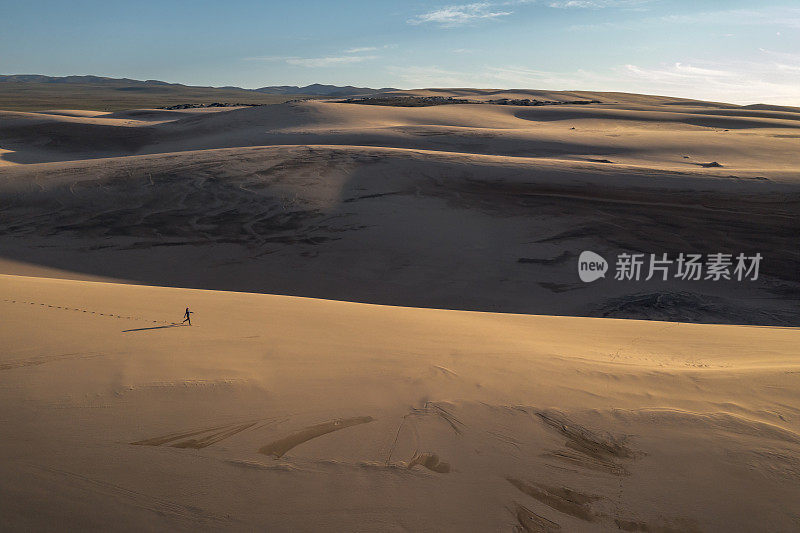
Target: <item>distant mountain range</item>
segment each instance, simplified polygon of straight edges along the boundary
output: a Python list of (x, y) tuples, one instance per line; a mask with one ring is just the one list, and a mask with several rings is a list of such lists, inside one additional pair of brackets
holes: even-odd
[(269, 94), (280, 94), (287, 95), (298, 94), (320, 96), (329, 96), (334, 97), (372, 94), (399, 90), (394, 88), (385, 88), (375, 89), (362, 87), (346, 86), (341, 86), (318, 84), (313, 84), (304, 87), (292, 86), (272, 86), (255, 89), (253, 91)]
[(387, 88), (375, 89), (363, 87), (327, 85), (321, 84), (314, 84), (302, 87), (296, 86), (271, 86), (254, 89), (244, 89), (232, 86), (220, 87), (205, 87), (191, 86), (175, 83), (169, 83), (157, 80), (147, 80), (143, 81), (125, 78), (112, 78), (88, 75), (59, 77), (31, 74), (20, 74), (16, 75), (0, 75), (0, 83), (7, 82), (53, 84), (71, 84), (100, 86), (122, 90), (145, 90), (149, 87), (153, 88), (180, 87), (194, 88), (235, 90), (246, 91), (275, 95), (300, 95), (337, 97), (372, 94), (397, 90), (393, 88)]
[(57, 84), (83, 84), (106, 85), (118, 85), (122, 84), (135, 85), (184, 86), (180, 84), (169, 83), (156, 80), (148, 80), (144, 81), (125, 78), (113, 78), (88, 75), (76, 75), (59, 77), (31, 74), (19, 74), (15, 75), (0, 75), (0, 82), (46, 83)]

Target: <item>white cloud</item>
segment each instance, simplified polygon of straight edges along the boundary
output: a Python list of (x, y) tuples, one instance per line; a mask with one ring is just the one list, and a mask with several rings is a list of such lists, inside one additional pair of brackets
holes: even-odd
[[(455, 27), (473, 23), (483, 20), (495, 19), (513, 14), (509, 7), (527, 4), (538, 3), (537, 0), (507, 0), (496, 2), (477, 2), (443, 7), (411, 18), (406, 22), (416, 25), (429, 23), (436, 24), (442, 27)], [(554, 0), (544, 4), (554, 8), (598, 8), (621, 7), (639, 7), (654, 0)]]
[(722, 24), (736, 26), (759, 26), (768, 25), (792, 28), (796, 29), (800, 28), (800, 9), (796, 8), (776, 7), (766, 7), (757, 10), (753, 9), (736, 9), (676, 15), (670, 15), (655, 19), (651, 22), (670, 22), (680, 24)]
[(388, 44), (380, 47), (374, 46), (360, 47), (356, 47), (345, 50), (337, 55), (318, 57), (276, 56), (259, 56), (242, 58), (246, 61), (262, 61), (283, 62), (290, 65), (314, 68), (359, 63), (376, 59), (380, 56), (374, 55), (362, 55), (366, 52), (373, 52), (382, 49), (388, 49), (397, 48), (397, 45), (392, 44)]
[(705, 79), (716, 79), (731, 78), (737, 75), (733, 72), (725, 71), (721, 70), (696, 67), (678, 62), (666, 68), (654, 69), (643, 69), (634, 65), (625, 65), (624, 67), (629, 72), (637, 76), (663, 82), (681, 82), (688, 79), (704, 78)]
[(482, 20), (494, 19), (500, 17), (511, 15), (512, 11), (501, 11), (495, 10), (496, 4), (485, 2), (469, 3), (471, 4), (454, 5), (445, 7), (419, 15), (409, 20), (408, 23), (417, 25), (418, 24), (430, 23), (437, 24), (443, 27), (453, 27), (467, 24)]
[(298, 58), (283, 56), (254, 56), (250, 57), (246, 57), (242, 59), (245, 61), (268, 61), (266, 62), (273, 61), (286, 61), (290, 59), (298, 59)]
[(348, 64), (358, 63), (369, 60), (376, 59), (378, 56), (335, 56), (331, 57), (307, 58), (287, 58), (286, 63), (294, 66), (313, 67), (327, 67)]
[(637, 7), (644, 4), (649, 3), (650, 0), (559, 0), (549, 2), (549, 7), (558, 8), (599, 8), (622, 7)]
[(767, 60), (777, 67), (780, 70), (792, 70), (792, 71), (800, 69), (800, 53), (795, 53), (779, 52), (762, 48), (759, 48), (759, 50)]
[(388, 70), (409, 87), (473, 87), (506, 89), (519, 88), (553, 90), (585, 90), (641, 93), (744, 104), (759, 103), (800, 106), (800, 58), (789, 54), (775, 54), (776, 61), (739, 61), (715, 64), (679, 62), (649, 67), (629, 64), (599, 71), (579, 70), (564, 72), (543, 71), (515, 65), (487, 66), (474, 72), (447, 70), (436, 66), (395, 68)]
[(714, 64), (713, 68), (697, 67), (680, 63), (655, 67), (643, 67), (628, 65), (615, 69), (622, 83), (630, 86), (646, 88), (647, 92), (685, 97), (745, 104), (750, 103), (768, 103), (790, 105), (800, 105), (800, 65), (783, 64), (770, 61), (733, 61), (722, 64)]
[(379, 48), (372, 46), (368, 47), (360, 47), (352, 48), (345, 50), (345, 53), (350, 54), (360, 53), (379, 50), (377, 49)]
[(355, 47), (344, 50), (343, 54), (357, 54), (367, 52), (372, 52), (380, 50), (396, 49), (399, 46), (396, 44), (385, 44), (381, 46), (375, 46)]
[[(729, 30), (740, 27), (766, 27), (800, 29), (800, 8), (771, 7), (757, 10), (749, 9), (736, 9), (700, 12), (659, 16), (651, 16), (628, 20), (607, 21), (591, 24), (571, 25), (567, 29), (573, 31), (598, 30), (640, 30), (650, 28), (663, 28), (668, 25), (680, 26), (682, 31), (686, 31), (685, 26), (698, 25)], [(726, 33), (722, 36), (731, 37), (734, 33)], [(569, 2), (552, 2), (552, 4), (565, 4)]]

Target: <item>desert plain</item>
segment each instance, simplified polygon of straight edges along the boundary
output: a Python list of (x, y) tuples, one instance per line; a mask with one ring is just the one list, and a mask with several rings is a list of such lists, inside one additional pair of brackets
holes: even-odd
[[(319, 99), (240, 108), (0, 111), (0, 483), (0, 530), (456, 531), (797, 531), (800, 527), (800, 275), (800, 108), (748, 106), (622, 93), (430, 89), (395, 93), (440, 104), (408, 107)], [(762, 253), (759, 280), (579, 280), (576, 259), (583, 249), (602, 253)], [(500, 99), (548, 101), (548, 105), (516, 105)], [(185, 307), (193, 311), (191, 327), (180, 322)]]

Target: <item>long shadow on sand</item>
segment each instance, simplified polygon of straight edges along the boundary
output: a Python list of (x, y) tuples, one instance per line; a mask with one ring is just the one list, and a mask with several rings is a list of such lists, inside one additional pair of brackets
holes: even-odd
[(125, 330), (121, 331), (124, 333), (129, 332), (134, 332), (150, 330), (164, 329), (177, 327), (181, 327), (188, 326), (185, 324), (171, 324), (169, 325), (159, 326), (153, 327), (141, 328)]

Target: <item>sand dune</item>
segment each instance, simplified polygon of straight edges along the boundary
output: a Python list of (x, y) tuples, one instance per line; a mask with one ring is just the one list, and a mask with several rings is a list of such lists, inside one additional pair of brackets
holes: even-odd
[[(0, 123), (0, 148), (16, 150), (1, 156), (13, 165), (3, 167), (0, 185), (3, 272), (92, 279), (114, 279), (147, 284), (273, 293), (398, 305), (494, 311), (796, 326), (799, 250), (786, 244), (800, 229), (797, 158), (799, 114), (786, 110), (756, 109), (643, 95), (434, 90), (414, 93), (493, 98), (511, 95), (569, 100), (581, 97), (602, 100), (601, 104), (528, 107), (473, 104), (404, 108), (317, 101), (212, 112), (139, 110), (87, 117), (15, 113)], [(610, 255), (626, 251), (681, 253), (760, 253), (765, 256), (763, 279), (752, 283), (628, 283), (584, 285), (577, 279), (573, 264), (584, 249)]]
[[(601, 100), (599, 104), (519, 106), (478, 103), (404, 108), (321, 101), (235, 109), (0, 112), (0, 422), (0, 530), (172, 531), (607, 531), (698, 532), (798, 531), (800, 525), (800, 407), (797, 315), (800, 213), (797, 149), (799, 116), (797, 109), (726, 104), (620, 93), (427, 89), (403, 94), (489, 99)], [(764, 258), (758, 281), (579, 281), (575, 262), (583, 249), (603, 253), (762, 253)], [(192, 327), (178, 322), (186, 305), (194, 311)]]
[[(2, 442), (3, 527), (34, 529), (54, 521), (68, 528), (140, 530), (144, 528), (184, 529), (357, 530), (525, 530), (602, 531), (619, 528), (636, 531), (791, 531), (799, 525), (800, 436), (795, 329), (784, 329), (494, 314), (387, 307), (287, 297), (1, 276), (0, 333), (6, 344), (0, 361), (2, 418), (15, 432)], [(186, 304), (196, 311), (193, 327), (172, 325)]]

